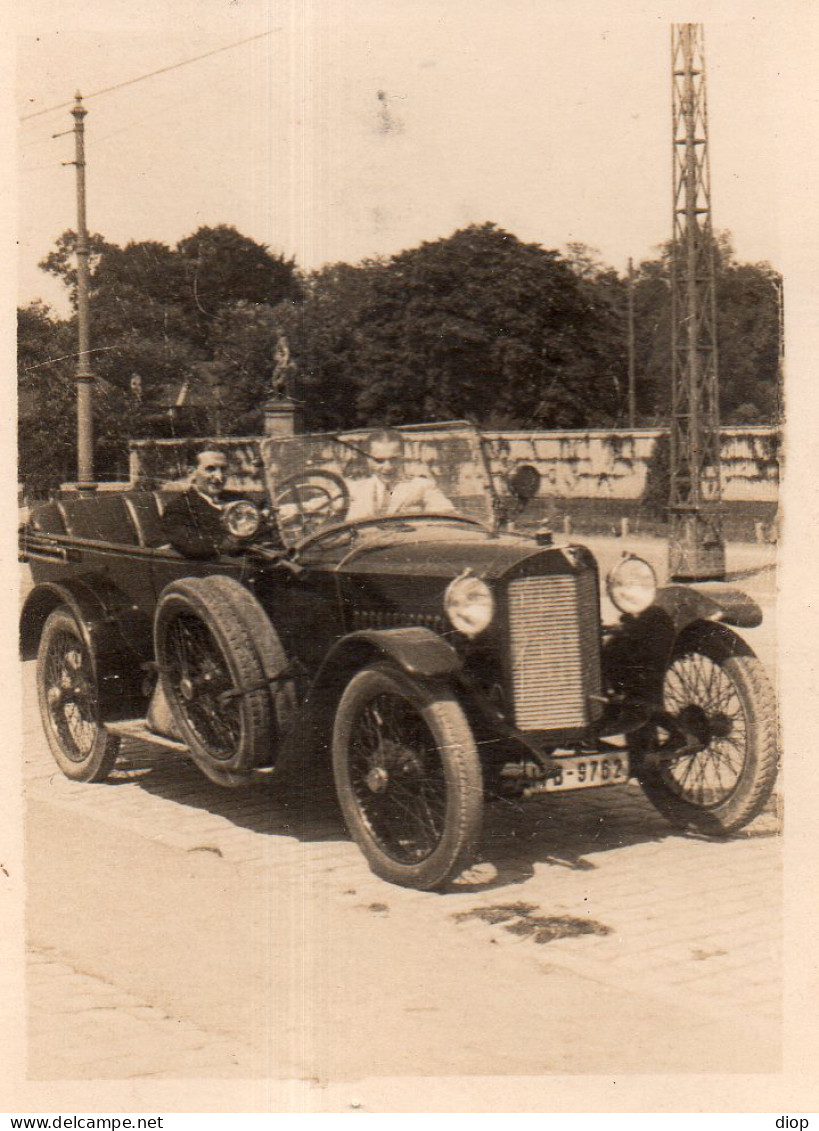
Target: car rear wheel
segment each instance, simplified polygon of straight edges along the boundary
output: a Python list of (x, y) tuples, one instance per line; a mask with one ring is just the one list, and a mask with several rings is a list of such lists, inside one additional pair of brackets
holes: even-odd
[(228, 590), (239, 585), (227, 578), (185, 579), (173, 582), (162, 593), (156, 611), (155, 628), (156, 655), (164, 690), (180, 734), (203, 773), (222, 786), (244, 785), (252, 769), (269, 762), (275, 737), (275, 724), (266, 663), (260, 655), (241, 608)]
[(478, 841), (482, 824), (483, 792), (481, 768), (472, 732), (462, 709), (446, 689), (423, 687), (387, 664), (365, 668), (353, 678), (342, 695), (335, 719), (332, 747), (333, 770), (340, 804), (348, 829), (377, 875), (399, 885), (425, 890), (438, 887), (465, 867)]
[(106, 779), (114, 766), (120, 747), (119, 738), (109, 733), (99, 719), (98, 687), (89, 651), (75, 618), (67, 608), (61, 607), (53, 611), (46, 620), (40, 642), (37, 660), (37, 685), (39, 706), (44, 729), (53, 757), (64, 774), (73, 781), (100, 782)]
[(736, 652), (721, 637), (702, 637), (677, 650), (664, 676), (663, 707), (692, 736), (695, 746), (676, 757), (664, 758), (664, 746), (673, 739), (662, 727), (647, 728), (638, 737), (643, 766), (638, 771), (643, 789), (656, 808), (674, 824), (714, 835), (728, 834), (741, 828), (761, 812), (772, 793), (778, 770), (778, 734), (775, 695), (762, 665), (755, 656)]

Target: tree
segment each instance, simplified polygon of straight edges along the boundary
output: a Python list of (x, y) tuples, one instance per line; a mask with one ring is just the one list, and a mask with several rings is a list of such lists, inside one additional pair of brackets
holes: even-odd
[(627, 281), (619, 277), (614, 269), (604, 264), (597, 249), (579, 242), (572, 242), (566, 245), (566, 261), (579, 280), (588, 309), (586, 350), (589, 361), (595, 365), (598, 381), (604, 388), (608, 388), (609, 423), (618, 424), (625, 423), (628, 417), (627, 309), (628, 305)]
[(371, 260), (357, 266), (342, 264), (331, 265), (314, 272), (305, 280), (304, 298), (301, 303), (282, 303), (276, 309), (278, 327), (286, 335), (297, 364), (297, 394), (303, 407), (305, 427), (311, 430), (334, 430), (354, 427), (362, 423), (358, 402), (361, 386), (368, 381), (359, 354), (370, 331), (366, 310), (375, 278), (384, 267), (383, 261)]
[(618, 394), (601, 347), (605, 308), (556, 251), (525, 243), (492, 224), (471, 227), (381, 261), (373, 261), (354, 268), (339, 266), (309, 278), (302, 315), (299, 355), (308, 406), (317, 398), (323, 412), (339, 402), (338, 422), (375, 423), (467, 417), (481, 424), (572, 427), (616, 417)]
[[(77, 234), (71, 230), (67, 230), (58, 237), (54, 249), (39, 264), (40, 269), (58, 278), (68, 289), (70, 302), (75, 310), (77, 303), (77, 271), (76, 264)], [(96, 233), (88, 233), (87, 244), (89, 252), (89, 272), (92, 276), (103, 254), (116, 246), (107, 242), (104, 237)]]
[[(273, 307), (285, 299), (298, 302), (302, 287), (292, 260), (287, 260), (226, 225), (202, 228), (173, 247), (154, 241), (134, 242), (120, 248), (95, 235), (89, 238), (94, 251), (91, 261), (89, 299), (95, 374), (126, 394), (138, 379), (142, 399), (131, 405), (131, 422), (136, 434), (149, 435), (159, 407), (173, 402), (183, 383), (196, 387), (204, 373), (221, 378), (224, 401), (220, 418), (227, 428), (232, 417), (238, 421), (248, 408), (249, 389), (262, 390), (269, 368), (260, 336), (267, 325), (271, 332), (266, 344), (271, 352), (276, 339), (268, 316)], [(41, 266), (64, 282), (74, 297), (77, 275), (71, 263), (77, 237), (67, 231)], [(256, 344), (245, 359), (244, 372), (229, 362), (225, 325), (235, 307), (237, 324), (253, 325)], [(246, 368), (251, 361), (257, 366), (252, 378)], [(255, 321), (247, 312), (252, 308), (259, 313)]]
[[(782, 277), (767, 263), (741, 264), (736, 261), (729, 232), (720, 232), (715, 235), (714, 248), (721, 423), (773, 422), (777, 417), (780, 398), (778, 292)], [(670, 274), (672, 250), (670, 241), (660, 246), (657, 258), (640, 263), (635, 282), (635, 315), (639, 413), (645, 422), (668, 422), (671, 400)]]
[(209, 344), (214, 323), (225, 306), (239, 303), (273, 307), (284, 300), (299, 301), (302, 291), (294, 260), (274, 255), (264, 246), (242, 235), (231, 226), (221, 225), (213, 228), (203, 227), (177, 244), (176, 255), (182, 271), (184, 301), (194, 317), (198, 343), (205, 349)]
[[(37, 302), (18, 310), (18, 432), (19, 476), (30, 496), (42, 496), (64, 481), (73, 480), (76, 474), (76, 386), (73, 378), (76, 365), (76, 338), (70, 323), (56, 319), (45, 305)], [(102, 476), (122, 471), (123, 433), (127, 418), (124, 399), (107, 385), (97, 387), (95, 422), (97, 470)]]

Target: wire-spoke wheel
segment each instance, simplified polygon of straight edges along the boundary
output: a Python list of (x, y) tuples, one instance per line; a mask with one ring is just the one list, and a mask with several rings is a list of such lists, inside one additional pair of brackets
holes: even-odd
[(44, 626), (38, 653), (37, 666), (38, 699), (44, 729), (52, 754), (63, 773), (74, 781), (99, 782), (107, 778), (116, 760), (119, 749), (119, 738), (108, 733), (100, 721), (97, 681), (87, 646), (75, 619), (69, 610), (61, 607), (51, 613)]
[[(663, 686), (663, 707), (676, 725), (677, 733), (655, 726), (647, 732), (650, 737), (640, 778), (645, 792), (658, 809), (674, 823), (711, 833), (729, 833), (743, 827), (762, 810), (775, 784), (778, 766), (778, 738), (774, 692), (759, 660), (753, 655), (732, 652), (719, 638), (697, 642), (678, 651), (666, 671)], [(679, 748), (680, 754), (666, 758)]]
[(246, 783), (250, 770), (268, 761), (274, 736), (269, 679), (246, 622), (220, 578), (176, 580), (164, 590), (157, 607), (155, 622), (156, 655), (167, 700), (180, 733), (199, 767), (220, 785), (235, 786)]
[(388, 664), (365, 668), (352, 679), (339, 702), (333, 734), (333, 768), (340, 804), (349, 829), (375, 873), (393, 883), (426, 890), (440, 885), (463, 869), (479, 838), (483, 806), (482, 775), (474, 739), (463, 711), (447, 690), (421, 687)]

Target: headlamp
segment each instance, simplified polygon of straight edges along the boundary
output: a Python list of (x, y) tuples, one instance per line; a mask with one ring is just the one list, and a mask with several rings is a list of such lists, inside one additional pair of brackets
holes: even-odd
[(229, 534), (238, 539), (246, 540), (253, 537), (257, 532), (261, 524), (261, 514), (259, 509), (252, 501), (239, 500), (226, 504), (222, 511), (222, 523)]
[(449, 620), (456, 629), (468, 637), (476, 636), (487, 628), (494, 616), (494, 600), (490, 589), (484, 581), (473, 575), (464, 573), (452, 581), (447, 588), (444, 595), (444, 607)]
[(636, 615), (642, 612), (652, 604), (655, 598), (657, 586), (656, 574), (648, 562), (636, 556), (628, 554), (609, 572), (606, 581), (606, 589), (611, 600), (621, 612), (632, 615)]

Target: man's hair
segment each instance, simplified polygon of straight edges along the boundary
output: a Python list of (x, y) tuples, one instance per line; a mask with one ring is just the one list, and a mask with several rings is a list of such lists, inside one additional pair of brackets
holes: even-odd
[(189, 464), (192, 468), (196, 468), (202, 455), (206, 453), (212, 453), (220, 455), (227, 461), (228, 457), (227, 453), (222, 447), (217, 444), (199, 444), (194, 446), (190, 449)]
[(387, 429), (380, 429), (369, 434), (367, 441), (368, 448), (370, 451), (374, 443), (398, 443), (403, 447), (404, 443), (404, 439), (401, 433), (394, 429), (385, 428)]

